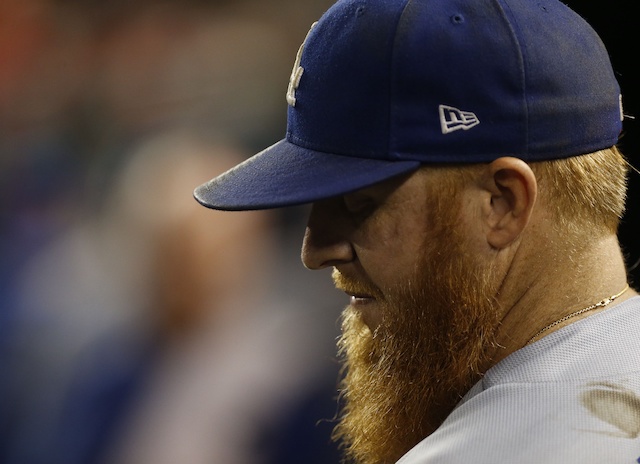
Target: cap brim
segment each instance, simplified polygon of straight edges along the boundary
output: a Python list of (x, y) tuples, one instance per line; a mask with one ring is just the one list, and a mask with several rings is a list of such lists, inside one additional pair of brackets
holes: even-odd
[(193, 195), (198, 202), (209, 208), (230, 211), (267, 209), (305, 204), (340, 195), (366, 187), (401, 174), (411, 172), (419, 167), (419, 161), (396, 161), (380, 160), (324, 153), (300, 147), (285, 140), (282, 140), (233, 168), (196, 188)]

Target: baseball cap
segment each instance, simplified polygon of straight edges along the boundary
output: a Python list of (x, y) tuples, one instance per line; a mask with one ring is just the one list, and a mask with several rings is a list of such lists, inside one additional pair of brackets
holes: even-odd
[(311, 28), (297, 54), (286, 95), (288, 106), (286, 137), (237, 166), (195, 189), (195, 199), (207, 207), (223, 210), (247, 210), (272, 208), (308, 203), (354, 191), (413, 170), (424, 164), (489, 162), (502, 156), (514, 156), (529, 162), (581, 155), (616, 145), (622, 126), (621, 94), (606, 50), (596, 32), (578, 15), (558, 0), (339, 0)]

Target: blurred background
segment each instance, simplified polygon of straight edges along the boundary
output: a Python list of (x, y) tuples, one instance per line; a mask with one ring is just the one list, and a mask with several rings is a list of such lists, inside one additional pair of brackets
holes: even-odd
[[(11, 464), (237, 464), (336, 463), (340, 460), (329, 438), (336, 407), (335, 336), (344, 297), (333, 290), (329, 276), (304, 271), (298, 259), (306, 208), (244, 213), (219, 213), (200, 207), (192, 198), (192, 188), (283, 137), (286, 123), (285, 93), (295, 54), (311, 24), (329, 7), (333, 0), (135, 0), (0, 0), (0, 463)], [(631, 15), (618, 0), (597, 6), (576, 1), (568, 3), (591, 22), (607, 44), (623, 90), (626, 113), (638, 116), (638, 71), (631, 57)], [(638, 282), (638, 175), (633, 173), (627, 215), (620, 232), (633, 278)], [(621, 147), (633, 164), (640, 168), (637, 119), (626, 119)]]
[(203, 208), (191, 197), (194, 187), (283, 137), (286, 121), (285, 93), (295, 54), (310, 25), (329, 5), (329, 1), (109, 1), (0, 0), (0, 462), (7, 464), (65, 463), (161, 464), (324, 463), (339, 462), (329, 436), (335, 409), (337, 365), (334, 359), (338, 317), (345, 300), (333, 288), (329, 277), (303, 271), (298, 250), (304, 229), (304, 209), (248, 213), (220, 213)]

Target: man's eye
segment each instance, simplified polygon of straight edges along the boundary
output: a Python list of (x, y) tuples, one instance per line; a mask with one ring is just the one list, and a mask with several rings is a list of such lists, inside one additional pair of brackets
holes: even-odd
[(346, 195), (343, 199), (346, 210), (353, 216), (358, 219), (364, 219), (374, 211), (376, 205), (373, 199), (369, 197), (350, 195)]

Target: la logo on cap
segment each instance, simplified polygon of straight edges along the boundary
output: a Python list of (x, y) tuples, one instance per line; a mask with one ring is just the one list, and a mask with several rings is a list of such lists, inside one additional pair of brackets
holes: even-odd
[(300, 82), (304, 69), (300, 66), (301, 58), (303, 52), (304, 46), (313, 28), (317, 24), (317, 20), (311, 26), (306, 36), (297, 53), (296, 57), (290, 78), (286, 96), (287, 103), (294, 108), (296, 103), (296, 98), (295, 94)]

